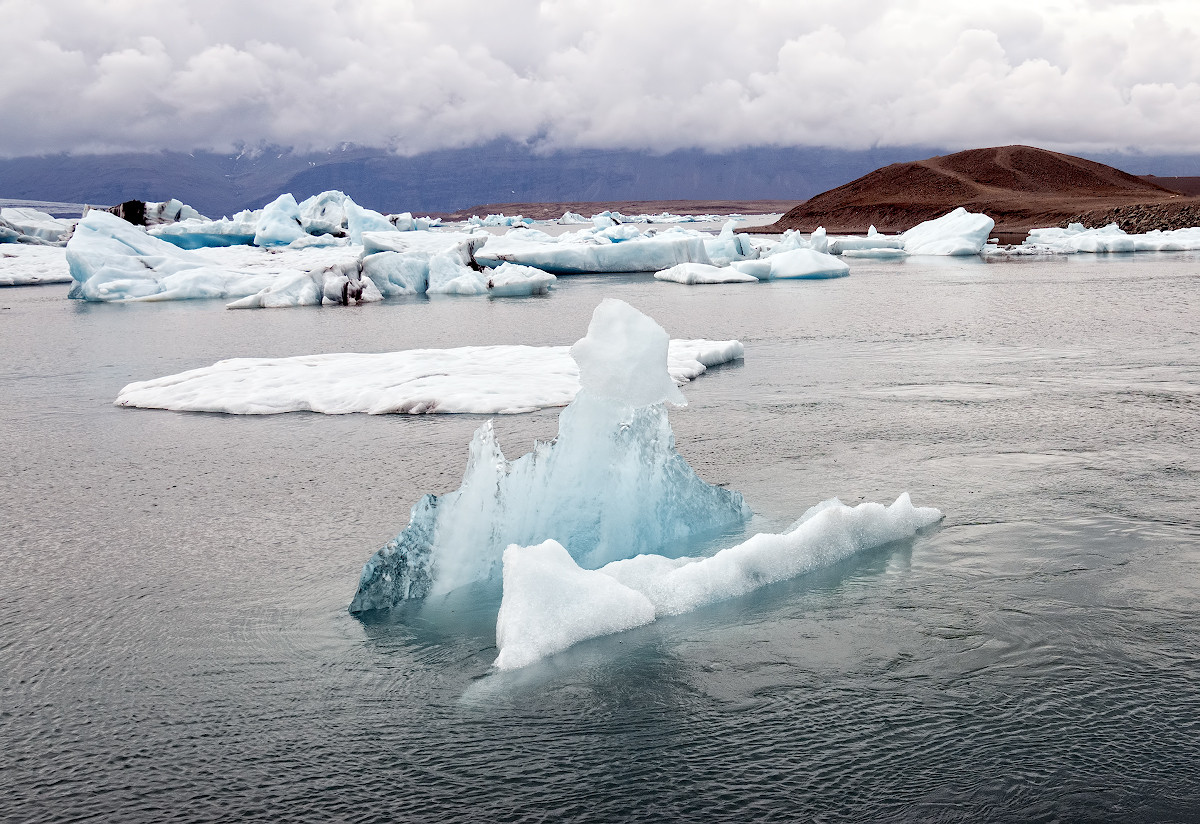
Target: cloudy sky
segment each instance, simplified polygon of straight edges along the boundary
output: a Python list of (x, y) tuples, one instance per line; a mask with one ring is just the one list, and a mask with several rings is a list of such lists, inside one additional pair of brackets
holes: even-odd
[(1200, 1), (972, 0), (735, 0), (563, 0), (559, 2), (350, 0), (164, 2), (160, 0), (0, 0), (0, 157), (64, 151), (226, 148), (266, 143), (318, 150), (345, 142), (388, 147), (407, 153), (508, 138), (548, 147), (699, 148), (718, 150), (751, 145), (865, 147), (875, 145), (920, 145), (957, 148), (1018, 142), (1076, 151), (1200, 152)]

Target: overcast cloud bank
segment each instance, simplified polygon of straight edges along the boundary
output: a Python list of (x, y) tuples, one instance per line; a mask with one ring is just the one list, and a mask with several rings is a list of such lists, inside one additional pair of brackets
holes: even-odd
[(846, 148), (921, 144), (957, 148), (1019, 142), (1070, 151), (1200, 152), (1200, 6), (1192, 2), (1011, 2), (983, 7), (946, 0), (904, 2), (621, 2), (489, 3), (296, 0), (285, 5), (219, 1), (173, 5), (152, 0), (0, 0), (0, 155), (9, 157), (50, 152), (211, 148), (219, 151), (262, 143), (314, 150), (349, 142), (411, 153), (509, 138), (553, 149), (597, 147), (669, 150), (691, 146), (718, 151), (749, 145), (828, 145)]

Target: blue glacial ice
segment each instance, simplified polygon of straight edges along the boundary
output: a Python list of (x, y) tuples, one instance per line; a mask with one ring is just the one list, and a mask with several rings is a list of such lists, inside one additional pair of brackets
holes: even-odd
[(667, 369), (668, 335), (660, 326), (625, 303), (607, 298), (596, 309), (586, 335), (569, 350), (578, 365), (581, 389), (560, 417), (559, 434), (553, 442), (536, 444), (533, 451), (510, 463), (500, 451), (489, 421), (475, 432), (461, 488), (443, 496), (426, 495), (414, 506), (408, 527), (366, 562), (350, 612), (389, 608), (409, 599), (444, 593), (470, 583), (499, 575), (504, 548), (511, 544), (529, 545), (554, 538), (580, 564), (591, 567), (741, 525), (750, 513), (740, 494), (703, 482), (676, 451), (665, 404), (684, 404), (683, 397)]

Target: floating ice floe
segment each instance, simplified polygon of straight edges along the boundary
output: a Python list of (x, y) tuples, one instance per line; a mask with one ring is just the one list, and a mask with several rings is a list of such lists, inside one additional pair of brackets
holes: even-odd
[(20, 286), (57, 283), (71, 283), (72, 279), (66, 263), (64, 250), (61, 246), (43, 245), (12, 244), (0, 246), (0, 287)]
[[(362, 232), (363, 247), (350, 246), (348, 238), (312, 246), (294, 241), (269, 249), (247, 246), (208, 247), (186, 251), (110, 214), (93, 211), (79, 225), (67, 248), (67, 262), (75, 284), (70, 297), (94, 301), (132, 301), (238, 297), (228, 308), (272, 308), (335, 303), (362, 303), (402, 294), (459, 294), (514, 296), (546, 293), (555, 280), (551, 274), (523, 267), (511, 266), (485, 270), (474, 261), (473, 254), (487, 239), (486, 235), (422, 232)], [(284, 198), (273, 209), (274, 218), (258, 223), (265, 235), (283, 241), (290, 235), (289, 216), (298, 210)]]
[(1200, 226), (1173, 230), (1156, 230), (1144, 233), (1131, 234), (1124, 232), (1115, 222), (1099, 228), (1088, 229), (1079, 223), (1071, 223), (1066, 229), (1053, 227), (1032, 229), (1023, 243), (1018, 246), (990, 247), (986, 252), (991, 255), (1018, 255), (1189, 251), (1200, 251)]
[(595, 233), (574, 237), (562, 236), (550, 242), (502, 237), (492, 238), (475, 256), (476, 261), (485, 266), (494, 267), (506, 262), (529, 266), (558, 275), (630, 272), (651, 272), (663, 270), (680, 263), (712, 263), (706, 251), (706, 238), (700, 234), (666, 232), (661, 234), (626, 236)]
[(868, 502), (849, 508), (834, 498), (810, 509), (791, 529), (781, 534), (761, 534), (705, 558), (676, 558), (647, 554), (614, 561), (592, 571), (584, 568), (554, 539), (532, 546), (509, 545), (503, 553), (503, 597), (497, 620), (497, 669), (520, 668), (586, 639), (634, 628), (666, 615), (679, 615), (712, 603), (741, 596), (761, 587), (826, 567), (864, 550), (911, 537), (942, 519), (939, 509), (913, 507), (907, 492), (889, 506)]
[[(254, 415), (307, 411), (329, 414), (425, 414), (436, 413), (515, 414), (569, 404), (579, 392), (579, 369), (567, 347), (498, 346), (408, 350), (393, 353), (308, 355), (286, 358), (237, 358), (173, 375), (124, 386), (114, 404), (119, 406)], [(740, 342), (699, 340), (670, 340), (666, 366), (673, 381), (681, 384), (700, 376), (708, 367), (741, 359), (744, 351)]]
[(532, 218), (526, 218), (520, 215), (508, 216), (501, 214), (490, 214), (485, 217), (472, 216), (468, 218), (467, 222), (471, 225), (485, 227), (509, 227), (532, 224), (534, 222)]
[(752, 282), (757, 282), (758, 278), (741, 272), (729, 265), (720, 267), (708, 264), (698, 263), (683, 263), (655, 273), (654, 277), (659, 280), (669, 281), (689, 285)]
[(993, 219), (983, 214), (971, 213), (960, 207), (942, 217), (924, 222), (900, 235), (903, 240), (903, 250), (910, 255), (927, 255), (958, 256), (979, 254), (983, 249), (995, 224)]
[(78, 220), (57, 218), (45, 212), (30, 207), (8, 207), (0, 209), (0, 242), (34, 244), (62, 244)]
[[(310, 272), (281, 266), (282, 259), (263, 250), (250, 250), (256, 265), (250, 267), (244, 253), (237, 268), (219, 260), (224, 249), (189, 251), (160, 239), (114, 215), (94, 210), (81, 220), (66, 248), (66, 259), (74, 284), (69, 297), (91, 301), (150, 301), (263, 295), (257, 305), (296, 305), (312, 295), (312, 287), (305, 285), (306, 277), (320, 293), (324, 293), (326, 276), (338, 279), (345, 271), (334, 271), (337, 265), (356, 260), (353, 252), (336, 250), (340, 260), (332, 261), (310, 253), (304, 255), (303, 264), (317, 267)], [(278, 299), (267, 299), (267, 293), (277, 293)]]
[(343, 239), (358, 245), (364, 232), (401, 232), (425, 230), (441, 223), (431, 218), (415, 218), (409, 213), (390, 216), (362, 207), (342, 192), (333, 190), (309, 197), (298, 204), (292, 194), (284, 194), (260, 210), (239, 212), (231, 218), (210, 220), (191, 210), (176, 222), (150, 226), (150, 233), (186, 249), (245, 244), (267, 247), (290, 246), (294, 247), (331, 244)]
[(145, 221), (147, 225), (169, 224), (186, 220), (202, 220), (206, 219), (199, 211), (177, 199), (171, 199), (161, 202), (145, 202)]
[[(874, 226), (870, 226), (866, 237), (852, 236), (840, 236), (827, 239), (828, 253), (836, 255), (871, 257), (904, 256), (904, 240), (902, 236), (889, 236), (879, 233)], [(862, 253), (873, 253), (868, 255)]]
[(497, 445), (490, 422), (476, 431), (461, 488), (441, 497), (427, 495), (414, 506), (408, 527), (366, 562), (350, 609), (353, 613), (396, 606), (407, 599), (439, 594), (499, 574), (504, 548), (510, 544), (530, 545), (554, 538), (580, 563), (591, 567), (739, 525), (750, 515), (741, 495), (703, 482), (676, 451), (664, 403), (684, 404), (684, 398), (667, 370), (668, 336), (655, 322), (623, 303), (609, 298), (597, 306), (586, 336), (571, 348), (570, 355), (578, 365), (581, 389), (561, 415), (558, 438), (515, 461), (507, 462)]
[(732, 268), (761, 280), (792, 279), (827, 279), (847, 276), (850, 269), (849, 265), (832, 255), (807, 248), (797, 248), (760, 259), (734, 262)]

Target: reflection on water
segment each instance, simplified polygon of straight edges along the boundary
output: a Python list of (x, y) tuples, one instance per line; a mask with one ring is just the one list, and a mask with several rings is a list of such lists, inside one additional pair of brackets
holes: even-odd
[[(206, 302), (129, 306), (67, 302), (64, 287), (7, 290), (0, 325), (0, 440), (5, 444), (0, 525), (0, 733), (5, 743), (3, 817), (11, 820), (678, 819), (1188, 820), (1199, 815), (1200, 629), (1193, 609), (1200, 591), (1200, 360), (1196, 351), (1197, 255), (1179, 254), (1036, 260), (989, 265), (977, 260), (856, 261), (850, 279), (684, 289), (639, 276), (563, 278), (547, 300), (421, 301), (238, 314)], [(345, 613), (364, 559), (401, 529), (420, 494), (457, 488), (478, 416), (283, 416), (247, 418), (116, 409), (110, 403), (123, 384), (237, 357), (500, 343), (567, 344), (580, 336), (598, 299), (612, 294), (656, 318), (675, 337), (741, 338), (747, 359), (688, 384), (689, 407), (670, 413), (680, 451), (705, 479), (741, 490), (756, 513), (749, 531), (779, 531), (819, 499), (892, 501), (901, 490), (947, 514), (943, 526), (805, 577), (609, 638), (594, 639), (520, 672), (493, 673), (495, 584), (359, 621)], [(558, 409), (495, 420), (504, 452), (517, 456), (556, 432)]]

